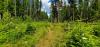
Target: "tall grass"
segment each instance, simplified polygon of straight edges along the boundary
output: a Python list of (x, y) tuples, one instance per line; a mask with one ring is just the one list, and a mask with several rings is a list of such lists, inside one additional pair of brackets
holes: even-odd
[[(73, 27), (72, 25), (73, 29), (71, 31), (67, 32), (65, 37), (66, 39), (65, 38), (66, 43), (65, 47), (100, 47), (99, 43), (100, 45), (100, 37), (95, 37), (100, 35), (99, 34), (100, 29), (99, 31), (100, 27), (99, 29), (100, 25), (95, 25), (91, 23), (92, 24), (88, 23), (84, 23), (80, 22), (82, 23), (74, 23)], [(96, 35), (95, 36), (95, 34), (96, 34)]]
[(11, 19), (9, 20), (11, 21), (5, 20), (1, 20), (0, 23), (0, 47), (34, 47), (35, 45), (42, 36), (43, 38), (43, 35), (47, 32), (47, 28), (49, 24), (46, 22), (34, 22), (30, 19), (26, 19), (24, 22), (21, 18), (15, 19), (17, 18), (13, 18)]
[[(29, 18), (27, 18), (27, 19), (23, 21), (23, 19), (19, 17), (20, 18), (10, 18), (12, 19), (8, 18), (10, 17), (6, 18), (6, 15), (3, 20), (0, 21), (0, 47), (35, 47), (35, 46), (38, 42), (40, 39), (40, 38), (44, 37), (44, 36), (48, 31), (48, 27), (52, 26), (50, 27), (52, 27), (51, 30), (56, 31), (54, 32), (58, 34), (58, 39), (57, 37), (54, 43), (54, 46), (57, 47), (100, 47), (100, 26), (99, 22), (88, 23), (80, 22), (73, 22), (57, 23), (52, 23), (44, 21), (36, 22), (33, 21)], [(63, 36), (59, 38), (60, 35), (61, 35)]]

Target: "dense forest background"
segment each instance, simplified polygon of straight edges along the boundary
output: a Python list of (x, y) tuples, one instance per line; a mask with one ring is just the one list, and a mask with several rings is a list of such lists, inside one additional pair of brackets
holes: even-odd
[(43, 9), (43, 4), (42, 0), (0, 0), (0, 47), (100, 47), (100, 0), (49, 0), (48, 2), (50, 7), (50, 13), (46, 12), (49, 10), (45, 11), (45, 9)]
[[(35, 21), (39, 21), (44, 20), (49, 21), (47, 20), (54, 22), (54, 21), (56, 22), (60, 21), (59, 22), (67, 21), (72, 20), (70, 21), (74, 21), (78, 20), (87, 22), (88, 21), (93, 21), (97, 19), (98, 20), (100, 16), (99, 17), (100, 13), (99, 8), (100, 10), (99, 3), (100, 1), (98, 0), (67, 0), (67, 2), (63, 0), (50, 0), (51, 6), (50, 4), (51, 8), (51, 12), (49, 17), (47, 13), (47, 12), (41, 10), (43, 5), (42, 4), (41, 0), (1, 0), (0, 3), (0, 19), (4, 19), (3, 18), (5, 14), (6, 13), (7, 13), (6, 15), (8, 14), (9, 16), (7, 17), (11, 16), (9, 17), (22, 17), (23, 20), (25, 20), (27, 16), (30, 17)], [(67, 3), (69, 4), (66, 4)]]

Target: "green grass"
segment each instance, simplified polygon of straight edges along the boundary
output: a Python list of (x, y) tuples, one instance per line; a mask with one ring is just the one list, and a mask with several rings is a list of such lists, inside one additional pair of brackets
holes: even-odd
[[(97, 36), (95, 35), (94, 34), (95, 31), (94, 30), (98, 30), (97, 32), (97, 34), (99, 34), (100, 30), (98, 30), (98, 28), (100, 29), (99, 27), (100, 27), (100, 25), (99, 24), (95, 25), (91, 23), (91, 24), (90, 23), (83, 23), (81, 22), (81, 23), (80, 22), (79, 23), (74, 23), (74, 25), (73, 24), (71, 24), (72, 26), (71, 26), (72, 30), (70, 30), (71, 31), (66, 33), (66, 37), (65, 38), (66, 38), (66, 47), (100, 47), (99, 43), (100, 44), (100, 37)], [(99, 27), (98, 26), (99, 26)], [(73, 27), (73, 28), (72, 27)], [(96, 28), (96, 29), (95, 28)]]
[[(20, 19), (16, 19), (6, 22), (0, 21), (0, 47), (35, 47), (35, 46), (39, 41), (39, 39), (40, 41), (42, 37), (43, 38), (48, 31), (48, 27), (52, 29), (51, 30), (55, 31), (56, 35), (57, 33), (58, 35), (54, 41), (53, 43), (54, 47), (100, 47), (100, 26), (99, 22), (88, 23), (80, 22), (73, 22), (57, 23), (52, 23), (44, 21), (40, 22), (27, 21), (29, 20), (29, 19), (25, 21), (24, 21)], [(61, 34), (62, 36), (62, 37), (60, 36)]]
[(46, 32), (48, 25), (49, 27), (49, 24), (45, 22), (34, 22), (20, 21), (21, 20), (17, 21), (15, 20), (14, 22), (12, 21), (9, 22), (4, 24), (2, 21), (0, 24), (0, 47), (28, 47), (35, 46), (35, 45), (42, 36), (43, 38), (43, 36), (47, 31)]

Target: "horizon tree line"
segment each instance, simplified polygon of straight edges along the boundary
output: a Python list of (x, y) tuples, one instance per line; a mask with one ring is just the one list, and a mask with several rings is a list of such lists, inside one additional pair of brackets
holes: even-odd
[[(92, 21), (96, 20), (100, 18), (100, 6), (99, 2), (100, 2), (99, 0), (50, 0), (51, 4), (51, 13), (49, 19), (46, 12), (41, 10), (42, 8), (42, 1), (40, 0), (0, 0), (0, 16), (2, 20), (2, 16), (3, 17), (5, 12), (9, 13), (11, 17), (22, 17), (22, 19), (26, 19), (27, 16), (29, 16), (35, 21), (43, 20), (43, 19), (52, 21), (53, 22), (57, 22), (70, 21), (74, 21), (78, 20), (88, 22), (88, 21)], [(66, 4), (67, 3), (69, 4)]]

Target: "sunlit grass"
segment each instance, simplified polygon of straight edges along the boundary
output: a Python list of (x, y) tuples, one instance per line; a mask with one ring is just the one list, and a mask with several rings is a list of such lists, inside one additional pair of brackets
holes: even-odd
[(55, 39), (54, 39), (52, 44), (51, 45), (55, 47), (99, 47), (100, 45), (99, 46), (100, 42), (100, 34), (99, 36), (100, 31), (99, 29), (100, 25), (99, 22), (88, 23), (80, 22), (72, 22), (56, 23), (52, 23), (44, 21), (40, 22), (26, 21), (15, 20), (14, 22), (13, 20), (9, 22), (4, 24), (1, 22), (0, 25), (0, 47), (33, 47), (38, 44), (39, 40), (41, 40), (41, 38), (43, 38), (46, 34), (47, 36), (48, 30), (54, 31), (53, 32), (55, 33), (54, 37), (55, 35)]

